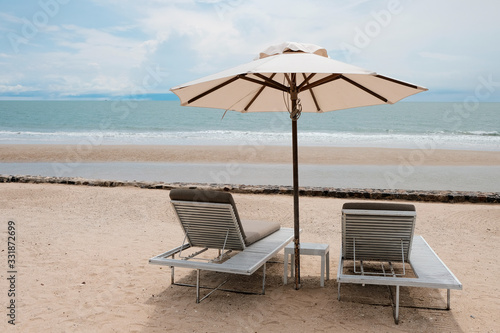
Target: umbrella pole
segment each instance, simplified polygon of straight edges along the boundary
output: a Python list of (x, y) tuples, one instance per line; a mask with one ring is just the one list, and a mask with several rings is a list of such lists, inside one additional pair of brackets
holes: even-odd
[(294, 247), (295, 273), (295, 288), (296, 290), (300, 289), (300, 242), (299, 235), (300, 237), (299, 214), (299, 186), (298, 163), (298, 154), (297, 121), (300, 116), (300, 112), (297, 107), (297, 102), (298, 96), (295, 84), (295, 74), (292, 74), (291, 94), (291, 103), (292, 111), (291, 115), (292, 125), (292, 142), (293, 164), (293, 183), (294, 205), (294, 241), (295, 249)]
[(295, 288), (296, 290), (300, 289), (300, 242), (299, 237), (300, 233), (299, 220), (299, 199), (298, 166), (298, 151), (297, 128), (297, 119), (292, 117), (292, 133), (293, 155), (293, 183), (294, 205), (294, 241), (295, 247), (294, 251), (295, 269)]

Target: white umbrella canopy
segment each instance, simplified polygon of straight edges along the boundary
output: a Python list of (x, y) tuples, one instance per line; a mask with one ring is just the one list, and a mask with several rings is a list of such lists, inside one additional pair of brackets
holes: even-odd
[(294, 216), (295, 270), (295, 288), (300, 289), (300, 249), (298, 159), (297, 121), (302, 112), (314, 112), (318, 113), (364, 106), (383, 104), (392, 104), (406, 97), (428, 89), (380, 75), (374, 72), (341, 62), (329, 58), (325, 49), (316, 45), (291, 42), (286, 42), (268, 48), (259, 54), (258, 58), (251, 62), (196, 80), (177, 86), (171, 89), (179, 98), (182, 106), (206, 107), (245, 112), (289, 112), (292, 123)]
[[(177, 86), (171, 89), (180, 99), (183, 106), (207, 107), (244, 112), (291, 111), (289, 97), (291, 73), (296, 73), (296, 86), (303, 112), (322, 112), (357, 107), (381, 104), (392, 104), (404, 98), (428, 89), (380, 75), (374, 72), (328, 58), (326, 54), (326, 50), (312, 44), (284, 43), (266, 50), (256, 60), (215, 74)], [(314, 48), (323, 51), (321, 55), (306, 52)], [(283, 98), (284, 93), (289, 95)]]

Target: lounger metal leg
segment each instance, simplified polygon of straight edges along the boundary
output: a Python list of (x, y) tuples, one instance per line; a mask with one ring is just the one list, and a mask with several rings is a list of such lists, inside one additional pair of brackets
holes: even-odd
[[(288, 270), (289, 261), (289, 257), (288, 252), (287, 254), (285, 250), (284, 267), (283, 284), (285, 285), (287, 284)], [(292, 270), (292, 275), (293, 273), (293, 268)]]
[[(361, 259), (360, 263), (361, 275), (364, 275), (364, 271), (363, 262)], [(362, 286), (365, 287), (365, 283), (363, 283)]]
[(196, 303), (200, 303), (200, 269), (197, 269), (196, 286)]
[(396, 296), (395, 305), (394, 314), (395, 324), (399, 324), (399, 296), (400, 286), (396, 286)]
[[(227, 279), (214, 288), (205, 286), (201, 286), (200, 282), (201, 278), (201, 269), (196, 269), (196, 284), (174, 283), (174, 285), (188, 287), (196, 287), (196, 303), (201, 303), (204, 299), (208, 298), (211, 294), (218, 290), (228, 292), (233, 292), (242, 294), (255, 295), (264, 295), (265, 293), (266, 266), (264, 263), (263, 267), (263, 271), (262, 292), (260, 293), (254, 292), (241, 290), (225, 289), (220, 288), (227, 283), (230, 279)], [(207, 294), (200, 298), (201, 294), (199, 289), (207, 289), (211, 290)]]
[(450, 310), (451, 306), (450, 307), (451, 295), (451, 290), (449, 289), (447, 289), (447, 310)]
[(266, 271), (266, 263), (264, 263), (263, 268), (263, 275), (262, 290), (262, 295), (266, 294), (265, 293), (265, 287)]
[[(340, 290), (341, 286), (340, 277), (343, 272), (343, 259), (341, 255), (339, 258), (338, 270), (337, 274), (338, 292), (338, 301), (340, 301)], [(342, 247), (340, 252), (342, 253)]]
[[(202, 298), (200, 299), (198, 303), (209, 297), (211, 294), (218, 290), (224, 290), (226, 289), (221, 289), (222, 286), (228, 282), (228, 280), (226, 280), (220, 284), (215, 288), (214, 288)], [(206, 287), (201, 287), (204, 288)], [(210, 289), (209, 287), (208, 289)]]
[(330, 278), (330, 266), (329, 261), (330, 263), (329, 255), (329, 251), (326, 255), (326, 280), (329, 280)]
[[(171, 270), (171, 285), (172, 287), (175, 283), (175, 279), (174, 277), (175, 275), (174, 266), (170, 266)], [(172, 257), (172, 259), (175, 259), (175, 254), (173, 254)]]
[(326, 259), (324, 255), (322, 256), (321, 257), (321, 269), (320, 286), (323, 287), (324, 287), (325, 275), (325, 271)]

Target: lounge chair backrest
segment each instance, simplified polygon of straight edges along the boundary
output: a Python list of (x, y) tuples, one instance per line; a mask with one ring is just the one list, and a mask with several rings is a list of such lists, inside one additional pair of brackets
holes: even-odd
[(171, 202), (175, 210), (190, 245), (196, 247), (202, 247), (231, 250), (243, 250), (245, 247), (245, 235), (232, 197), (230, 193), (205, 190), (175, 189), (170, 191)]
[(400, 262), (409, 260), (415, 222), (416, 214), (414, 205), (406, 204), (382, 203), (360, 203), (345, 203), (342, 210), (342, 255), (345, 260), (384, 261)]

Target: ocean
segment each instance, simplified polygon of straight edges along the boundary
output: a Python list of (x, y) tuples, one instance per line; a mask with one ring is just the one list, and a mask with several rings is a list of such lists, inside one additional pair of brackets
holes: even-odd
[[(0, 101), (0, 144), (67, 144), (104, 145), (291, 145), (291, 122), (287, 113), (254, 113), (244, 114), (223, 110), (181, 107), (178, 101), (143, 101), (120, 100), (116, 101)], [(298, 122), (299, 146), (374, 147), (420, 149), (439, 149), (500, 151), (500, 103), (422, 103), (400, 102), (395, 104), (360, 108), (318, 114), (303, 113)], [(0, 174), (81, 177), (94, 179), (241, 184), (256, 185), (292, 185), (291, 165), (238, 164), (238, 172), (227, 173), (227, 165), (214, 163), (199, 164), (167, 163), (85, 163), (65, 164), (63, 168), (55, 163), (0, 163)], [(337, 165), (325, 166), (304, 165), (299, 167), (301, 186), (318, 186), (352, 188), (380, 188), (418, 190), (442, 190), (500, 192), (500, 166), (414, 166), (402, 176), (401, 165), (387, 166), (341, 166)]]
[[(243, 114), (236, 112), (212, 109), (181, 107), (179, 101), (0, 101), (0, 144), (14, 143), (33, 144), (78, 144), (82, 143), (101, 144), (204, 145), (291, 145), (291, 122), (287, 113), (255, 113)], [(473, 105), (462, 103), (421, 103), (400, 102), (393, 105), (375, 106), (315, 114), (304, 112), (298, 122), (299, 142), (301, 146), (379, 147), (394, 148), (418, 148), (430, 143), (437, 149), (459, 149), (500, 151), (500, 103), (480, 103)]]

